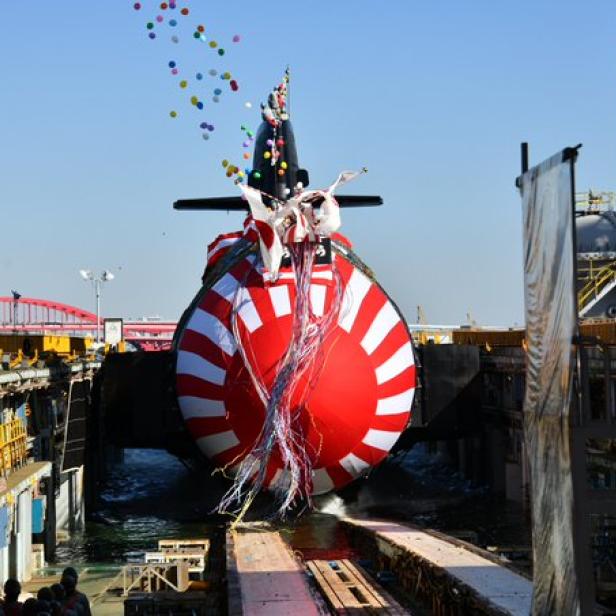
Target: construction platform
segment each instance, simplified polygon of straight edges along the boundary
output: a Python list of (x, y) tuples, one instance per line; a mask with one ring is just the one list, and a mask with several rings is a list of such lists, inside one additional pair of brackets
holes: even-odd
[(358, 534), (371, 541), (388, 569), (396, 574), (404, 587), (423, 598), (432, 601), (433, 613), (446, 613), (453, 606), (474, 614), (505, 614), (513, 616), (527, 616), (531, 611), (532, 581), (491, 559), (489, 554), (482, 555), (480, 550), (463, 542), (442, 538), (434, 533), (389, 521), (346, 518), (342, 521), (354, 535)]

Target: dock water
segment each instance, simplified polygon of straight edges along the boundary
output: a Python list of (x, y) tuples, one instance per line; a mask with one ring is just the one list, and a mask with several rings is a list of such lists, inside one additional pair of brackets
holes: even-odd
[[(159, 538), (185, 538), (207, 536), (216, 528), (222, 528), (217, 568), (224, 570), (224, 521), (211, 515), (218, 494), (201, 476), (192, 473), (177, 460), (164, 452), (127, 450), (124, 462), (118, 466), (110, 477), (109, 487), (102, 493), (101, 505), (92, 520), (87, 522), (84, 531), (57, 549), (61, 564), (76, 566), (82, 570), (101, 565), (119, 566), (135, 560), (144, 552), (151, 549)], [(345, 495), (344, 501), (335, 496), (318, 503), (322, 511), (304, 515), (297, 520), (281, 524), (277, 528), (293, 554), (301, 561), (318, 559), (330, 561), (347, 559), (354, 563), (370, 559), (351, 538), (340, 519), (351, 514), (354, 518), (379, 516), (386, 507), (404, 524), (403, 512), (408, 512), (410, 521), (423, 520), (427, 514), (447, 532), (451, 519), (457, 526), (450, 527), (455, 531), (465, 527), (464, 507), (458, 491), (442, 500), (433, 499), (433, 495), (419, 492), (411, 474), (395, 465), (377, 469), (375, 475), (356, 487), (356, 495)], [(121, 605), (114, 605), (110, 598), (104, 608), (102, 603), (95, 613), (106, 614), (121, 613)], [(104, 585), (101, 581), (98, 585), (93, 582), (91, 591), (84, 590), (92, 596)], [(418, 604), (413, 614), (430, 614)], [(450, 516), (449, 511), (455, 506), (458, 516)], [(397, 508), (391, 509), (392, 503), (397, 503)], [(508, 545), (513, 540), (507, 536)]]

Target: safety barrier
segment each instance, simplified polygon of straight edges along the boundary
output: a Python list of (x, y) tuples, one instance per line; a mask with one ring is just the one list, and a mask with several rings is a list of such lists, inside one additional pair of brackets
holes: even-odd
[(16, 418), (7, 422), (0, 424), (0, 472), (5, 476), (25, 464), (27, 457), (27, 430), (24, 421), (19, 418)]

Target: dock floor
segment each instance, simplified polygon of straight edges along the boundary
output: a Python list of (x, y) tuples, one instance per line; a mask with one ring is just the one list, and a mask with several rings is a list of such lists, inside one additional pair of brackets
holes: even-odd
[(229, 532), (227, 543), (227, 564), (229, 611), (229, 616), (286, 616), (298, 614), (305, 616), (317, 616), (325, 613), (310, 590), (304, 568), (294, 557), (290, 549), (277, 532), (261, 528), (253, 528), (248, 525), (242, 529)]
[(374, 535), (384, 551), (406, 553), (428, 562), (431, 566), (440, 570), (458, 583), (468, 588), (486, 604), (513, 616), (528, 616), (531, 610), (532, 590), (532, 582), (521, 575), (458, 544), (455, 544), (418, 529), (387, 521), (344, 518), (344, 523), (364, 530)]

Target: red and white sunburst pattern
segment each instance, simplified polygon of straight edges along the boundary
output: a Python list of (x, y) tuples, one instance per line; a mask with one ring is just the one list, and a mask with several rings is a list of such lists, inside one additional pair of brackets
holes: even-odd
[[(316, 377), (309, 386), (307, 379), (297, 388), (297, 399), (308, 392), (306, 406), (299, 420), (314, 465), (313, 493), (319, 494), (341, 487), (383, 460), (409, 422), (416, 379), (412, 342), (407, 327), (384, 292), (340, 254), (335, 254), (335, 262), (342, 280), (344, 295), (338, 319), (323, 345)], [(245, 368), (232, 331), (231, 312), (236, 293), (240, 293), (239, 332), (251, 363), (269, 387), (273, 381), (277, 364), (287, 348), (291, 332), (295, 289), (292, 273), (282, 271), (278, 284), (264, 284), (262, 275), (254, 265), (256, 256), (252, 255), (238, 263), (206, 292), (187, 322), (178, 345), (177, 362), (177, 389), (179, 404), (187, 425), (202, 451), (218, 466), (235, 466), (252, 448), (263, 424), (264, 410)], [(331, 268), (315, 268), (312, 279), (311, 298), (313, 313), (321, 316), (333, 300), (334, 286)], [(270, 488), (284, 485), (286, 478), (278, 452), (274, 451), (267, 470), (266, 485)]]

